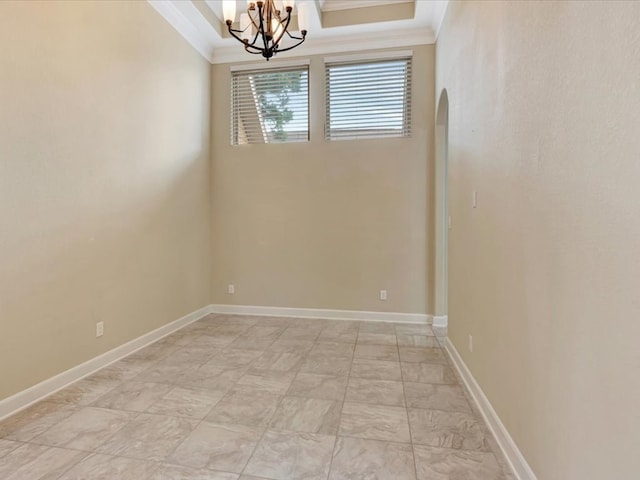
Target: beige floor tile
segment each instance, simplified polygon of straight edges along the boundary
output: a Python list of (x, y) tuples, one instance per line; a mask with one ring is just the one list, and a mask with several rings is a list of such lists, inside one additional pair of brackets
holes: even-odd
[(133, 353), (127, 357), (130, 360), (135, 361), (139, 360), (146, 361), (158, 361), (163, 358), (180, 349), (180, 346), (171, 344), (152, 344), (144, 348)]
[(259, 477), (251, 475), (241, 475), (239, 479), (240, 480), (273, 480), (271, 479), (267, 479), (264, 477)]
[(226, 391), (234, 386), (238, 381), (247, 371), (247, 367), (217, 367), (212, 361), (189, 372), (176, 382), (178, 385), (186, 387), (201, 388)]
[(266, 324), (267, 318), (255, 316), (243, 315), (224, 315), (221, 319), (220, 323), (225, 325), (244, 326), (249, 328), (259, 323)]
[(348, 378), (347, 376), (339, 376), (321, 375), (299, 372), (292, 383), (287, 393), (289, 395), (304, 397), (343, 401), (345, 396)]
[(170, 456), (167, 462), (195, 468), (206, 468), (233, 473), (240, 473), (251, 456), (263, 432), (262, 428), (241, 425), (217, 424), (203, 421)]
[(148, 478), (157, 468), (157, 464), (151, 462), (120, 457), (116, 457), (99, 454), (93, 454), (83, 460), (60, 477), (58, 480), (143, 480)]
[(92, 378), (97, 377), (101, 379), (115, 380), (119, 380), (123, 382), (130, 380), (139, 375), (142, 371), (146, 370), (157, 362), (154, 360), (139, 360), (126, 357), (110, 365), (104, 369), (97, 372), (86, 378)]
[(402, 377), (400, 363), (396, 361), (394, 362), (354, 358), (350, 376), (356, 378), (365, 378), (375, 380), (380, 380), (401, 381)]
[(221, 324), (223, 325), (218, 325), (214, 327), (213, 333), (224, 336), (227, 335), (234, 335), (239, 336), (246, 332), (252, 325), (241, 325), (225, 324)]
[(237, 383), (238, 388), (252, 389), (261, 393), (267, 393), (279, 395), (284, 395), (287, 391), (295, 376), (295, 373), (266, 370), (260, 371), (253, 371), (242, 376)]
[(214, 348), (206, 346), (201, 346), (191, 344), (193, 345), (186, 346), (166, 357), (162, 359), (159, 363), (164, 364), (184, 365), (193, 367), (194, 366), (201, 365), (205, 363), (214, 356), (220, 352), (219, 348)]
[(159, 466), (157, 470), (147, 479), (150, 480), (238, 480), (238, 474), (212, 471), (207, 469), (195, 469), (188, 467), (164, 464)]
[(76, 411), (78, 407), (71, 405), (66, 405), (44, 401), (36, 404), (0, 422), (0, 438), (25, 442), (30, 441), (34, 438), (62, 420), (68, 417)]
[(443, 384), (457, 384), (457, 380), (453, 371), (449, 366), (437, 364), (417, 363), (406, 363), (402, 362), (401, 367), (404, 382)]
[(276, 339), (270, 337), (250, 336), (246, 334), (240, 336), (231, 343), (229, 344), (229, 348), (237, 349), (241, 349), (258, 350), (263, 351), (267, 349), (268, 347), (274, 343)]
[(257, 359), (252, 364), (249, 373), (255, 373), (256, 370), (269, 370), (285, 372), (294, 372), (299, 369), (304, 359), (304, 355), (297, 353), (292, 353), (284, 351), (275, 351), (271, 350), (265, 352)]
[(70, 415), (77, 410), (77, 406), (43, 401), (31, 406), (0, 422), (0, 438), (4, 438), (8, 440), (15, 440), (19, 442), (28, 442)]
[(381, 322), (362, 322), (359, 327), (359, 333), (369, 333), (384, 334), (395, 335), (396, 333), (395, 328), (393, 323)]
[(229, 348), (221, 352), (209, 360), (206, 365), (219, 368), (237, 368), (248, 367), (258, 358), (262, 355), (262, 351), (239, 349), (233, 349)]
[(0, 478), (4, 479), (18, 470), (30, 464), (38, 459), (42, 455), (50, 449), (50, 447), (41, 445), (29, 444), (21, 444), (18, 448), (13, 449), (8, 455), (5, 455), (0, 463)]
[(357, 344), (383, 345), (395, 346), (397, 343), (396, 334), (369, 333), (365, 332), (360, 332), (357, 339)]
[(489, 444), (484, 434), (481, 424), (471, 414), (456, 412), (445, 412), (437, 410), (413, 409), (408, 410), (413, 444), (469, 450), (490, 451)]
[(89, 405), (101, 397), (123, 383), (118, 380), (98, 380), (91, 378), (86, 378), (76, 382), (69, 386), (55, 393), (45, 400), (56, 403), (62, 403), (80, 405)]
[(434, 336), (434, 333), (430, 325), (410, 324), (395, 324), (395, 331), (397, 335), (413, 335)]
[(446, 365), (448, 364), (447, 356), (441, 348), (419, 347), (399, 347), (400, 358), (401, 362), (412, 363), (436, 363)]
[(281, 402), (270, 424), (270, 430), (281, 431), (291, 431), (335, 435), (337, 431), (341, 411), (342, 403), (337, 401), (313, 398), (295, 397), (284, 397)]
[(457, 385), (445, 385), (418, 383), (405, 382), (404, 385), (407, 407), (413, 408), (432, 409), (446, 411), (471, 413), (471, 409), (461, 387)]
[(406, 408), (401, 407), (370, 405), (345, 402), (339, 428), (339, 435), (370, 439), (407, 443), (411, 442)]
[(4, 440), (0, 439), (0, 458), (1, 458), (17, 448), (23, 445), (22, 443), (8, 440)]
[(414, 450), (418, 480), (505, 480), (505, 477), (492, 453), (466, 451), (415, 445)]
[(190, 372), (195, 369), (198, 365), (180, 364), (175, 364), (155, 363), (148, 369), (142, 372), (131, 381), (126, 383), (136, 382), (137, 383), (160, 383), (174, 385), (186, 376)]
[(397, 335), (398, 346), (403, 347), (419, 347), (440, 348), (440, 345), (438, 341), (434, 336), (420, 335), (408, 335)]
[(281, 336), (286, 329), (285, 327), (277, 326), (266, 326), (263, 322), (259, 322), (259, 323), (253, 326), (242, 335), (244, 335), (256, 338), (269, 338), (274, 340)]
[(307, 327), (289, 326), (282, 334), (279, 339), (311, 340), (315, 341), (319, 335), (323, 327)]
[(255, 451), (245, 470), (245, 474), (277, 480), (325, 480), (328, 474), (335, 440), (335, 436), (314, 434), (296, 434), (267, 431)]
[(411, 445), (405, 444), (344, 437), (339, 437), (335, 448), (329, 480), (416, 480), (413, 453)]
[(322, 329), (325, 328), (332, 323), (330, 320), (315, 318), (289, 318), (290, 322), (288, 326), (299, 328), (310, 328), (314, 329), (318, 328)]
[(267, 348), (267, 351), (279, 351), (291, 353), (296, 353), (302, 355), (306, 355), (311, 349), (314, 345), (314, 341), (310, 340), (304, 340), (286, 339), (280, 338), (277, 340)]
[(198, 425), (198, 420), (147, 414), (140, 414), (95, 450), (98, 452), (118, 456), (123, 456), (159, 462), (164, 460), (193, 430)]
[(396, 406), (405, 406), (405, 402), (402, 382), (397, 381), (375, 380), (350, 377), (345, 400), (349, 402)]
[(234, 340), (240, 336), (236, 334), (220, 334), (214, 330), (212, 331), (208, 331), (192, 339), (188, 345), (193, 346), (207, 347), (212, 349), (225, 347), (234, 341)]
[(321, 355), (309, 355), (302, 365), (300, 370), (301, 372), (337, 376), (345, 376), (349, 374), (351, 363), (351, 358), (331, 358)]
[(276, 410), (279, 403), (282, 397), (279, 395), (264, 393), (256, 394), (255, 390), (251, 389), (234, 388), (226, 394), (207, 416), (208, 421), (216, 423), (224, 423), (239, 424), (251, 426), (267, 426)]
[(109, 392), (92, 404), (97, 407), (119, 410), (143, 412), (167, 393), (173, 388), (171, 385), (162, 383), (140, 382), (127, 382)]
[(225, 394), (225, 390), (211, 390), (196, 388), (175, 387), (155, 403), (147, 409), (148, 413), (191, 418), (196, 419), (200, 419), (204, 418)]
[(11, 452), (0, 461), (0, 477), (4, 480), (55, 480), (63, 473), (89, 454), (87, 452), (83, 452), (58, 448), (53, 448), (31, 444), (21, 444), (21, 446)]
[(350, 359), (353, 357), (354, 345), (350, 343), (328, 342), (316, 342), (310, 352), (310, 355), (319, 356), (324, 356), (332, 358), (346, 358)]
[(342, 343), (355, 344), (358, 334), (358, 329), (356, 328), (350, 330), (346, 330), (333, 327), (327, 327), (322, 331), (316, 341), (323, 342), (331, 342)]
[[(257, 326), (264, 327), (280, 327), (284, 329), (289, 326), (293, 322), (296, 320), (288, 317), (257, 317), (258, 321), (254, 324)], [(255, 316), (251, 318), (256, 318)]]
[(94, 450), (122, 428), (138, 414), (134, 413), (91, 407), (81, 407), (74, 413), (32, 440), (34, 443), (80, 450), (89, 451)]
[(397, 346), (385, 345), (356, 344), (355, 353), (355, 358), (360, 358), (373, 360), (392, 361), (399, 361), (398, 350)]

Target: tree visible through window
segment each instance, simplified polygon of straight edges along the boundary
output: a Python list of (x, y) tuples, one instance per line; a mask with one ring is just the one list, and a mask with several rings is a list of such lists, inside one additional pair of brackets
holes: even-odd
[(241, 72), (234, 72), (232, 84), (232, 144), (288, 142), (307, 141), (309, 136), (308, 118), (308, 68), (304, 66), (291, 69)]

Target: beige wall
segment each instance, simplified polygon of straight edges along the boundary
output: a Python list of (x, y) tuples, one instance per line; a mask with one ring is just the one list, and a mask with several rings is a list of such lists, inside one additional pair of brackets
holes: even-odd
[[(447, 88), (450, 105), (449, 154), (450, 204), (453, 226), (450, 235), (449, 321), (451, 338), (536, 473), (541, 480), (633, 479), (640, 473), (640, 422), (639, 407), (640, 337), (640, 197), (638, 191), (640, 176), (640, 2), (451, 2), (437, 45), (437, 92)], [(471, 209), (472, 190), (478, 190), (478, 209)], [(466, 348), (469, 333), (475, 338), (473, 354)]]
[[(0, 2), (0, 394), (1, 399), (210, 303), (209, 136), (210, 66), (145, 2), (4, 2)], [(105, 336), (95, 339), (95, 323), (105, 320)]]
[[(324, 69), (322, 56), (311, 56), (310, 79), (310, 102), (311, 142), (305, 143), (230, 146), (230, 65), (213, 65), (212, 139), (213, 303), (272, 306), (428, 313), (432, 307), (427, 295), (430, 266), (427, 260), (427, 230), (431, 220), (427, 197), (432, 151), (434, 87), (434, 46), (413, 47), (413, 134), (411, 138), (324, 141)], [(380, 289), (388, 289), (388, 301), (379, 301)], [(235, 284), (236, 295), (226, 294), (229, 283)]]

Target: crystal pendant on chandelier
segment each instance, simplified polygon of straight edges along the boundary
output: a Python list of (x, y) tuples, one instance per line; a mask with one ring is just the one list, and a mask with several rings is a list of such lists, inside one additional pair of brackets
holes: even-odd
[[(233, 28), (236, 14), (236, 0), (223, 0), (223, 15), (230, 34), (244, 45), (246, 51), (253, 54), (261, 54), (267, 61), (279, 52), (291, 50), (304, 42), (307, 32), (307, 26), (306, 5), (302, 1), (298, 6), (298, 25), (301, 37), (293, 35), (288, 31), (294, 7), (294, 0), (264, 0), (260, 1), (248, 0), (247, 12), (241, 14), (239, 20), (239, 28)], [(289, 40), (293, 40), (294, 44), (289, 44)]]

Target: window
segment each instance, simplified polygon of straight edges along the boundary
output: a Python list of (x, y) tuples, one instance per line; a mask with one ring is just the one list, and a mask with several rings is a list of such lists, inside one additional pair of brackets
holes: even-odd
[(239, 71), (232, 72), (231, 143), (234, 145), (308, 141), (309, 137), (308, 65), (295, 67), (265, 70)]
[(407, 137), (411, 133), (411, 57), (404, 57), (372, 61), (348, 62), (327, 62), (326, 67), (326, 138), (329, 140), (374, 137)]

